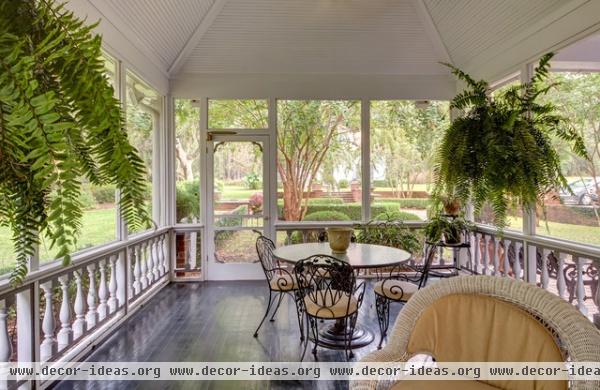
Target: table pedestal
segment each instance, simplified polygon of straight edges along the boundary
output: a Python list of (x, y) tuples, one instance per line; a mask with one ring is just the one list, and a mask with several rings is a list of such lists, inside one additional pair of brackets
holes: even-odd
[[(319, 340), (318, 345), (326, 348), (335, 349), (345, 349), (343, 322), (338, 320), (333, 324), (324, 327), (319, 332)], [(363, 347), (369, 344), (374, 340), (374, 334), (357, 323), (354, 332), (350, 341), (350, 348), (355, 349)]]

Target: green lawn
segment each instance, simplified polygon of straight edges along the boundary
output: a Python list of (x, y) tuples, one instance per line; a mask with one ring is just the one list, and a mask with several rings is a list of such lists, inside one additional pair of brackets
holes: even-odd
[[(537, 228), (537, 234), (568, 240), (591, 244), (600, 245), (600, 227), (575, 225), (552, 222), (548, 222), (548, 227), (544, 221), (540, 221), (539, 225)], [(520, 232), (522, 229), (522, 218), (510, 217), (510, 225)]]
[(229, 200), (248, 200), (254, 193), (261, 192), (261, 190), (250, 190), (243, 186), (228, 185), (226, 184), (223, 191), (221, 198), (222, 201)]
[[(109, 242), (114, 240), (116, 236), (116, 220), (114, 207), (107, 209), (97, 209), (84, 211), (82, 223), (82, 230), (78, 241), (77, 248), (82, 249), (96, 245)], [(14, 263), (13, 248), (10, 238), (11, 237), (10, 230), (5, 227), (0, 227), (0, 274), (4, 273), (11, 269)], [(45, 262), (53, 260), (57, 249), (49, 250), (49, 242), (45, 239), (40, 248), (40, 261)]]

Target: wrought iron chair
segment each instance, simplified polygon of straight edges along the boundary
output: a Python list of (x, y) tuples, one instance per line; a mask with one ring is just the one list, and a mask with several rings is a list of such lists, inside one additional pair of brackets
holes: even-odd
[(386, 337), (389, 326), (389, 308), (391, 302), (395, 302), (406, 303), (418, 290), (426, 285), (432, 263), (435, 256), (436, 245), (425, 244), (424, 262), (421, 267), (415, 267), (405, 264), (395, 266), (390, 270), (388, 275), (380, 280), (374, 285), (374, 289), (376, 301), (376, 309), (380, 331), (380, 341), (377, 349), (381, 349), (384, 338)]
[[(269, 298), (266, 311), (261, 321), (254, 334), (254, 338), (258, 336), (258, 332), (268, 315), (273, 305), (277, 299), (277, 303), (270, 319), (272, 323), (281, 303), (284, 295), (289, 294), (295, 301), (298, 294), (295, 294), (299, 287), (296, 277), (288, 269), (281, 267), (278, 261), (274, 259), (273, 252), (275, 245), (272, 240), (262, 235), (257, 238), (256, 244), (256, 248), (261, 265), (265, 274), (269, 290)], [(299, 307), (296, 302), (296, 310), (300, 331), (300, 340), (304, 341), (304, 336), (302, 318), (302, 314)]]
[[(350, 343), (356, 324), (359, 309), (363, 300), (365, 288), (365, 282), (356, 285), (356, 277), (351, 266), (346, 262), (327, 255), (315, 255), (297, 262), (294, 268), (294, 274), (299, 285), (303, 286), (298, 291), (298, 300), (299, 306), (304, 314), (308, 325), (307, 330), (307, 335), (301, 361), (304, 357), (310, 339), (315, 344), (311, 353), (316, 357), (319, 340), (319, 330), (318, 325), (321, 320), (336, 320), (344, 335), (345, 351), (347, 359), (353, 358), (353, 353), (350, 347)], [(321, 276), (325, 274), (326, 278)]]

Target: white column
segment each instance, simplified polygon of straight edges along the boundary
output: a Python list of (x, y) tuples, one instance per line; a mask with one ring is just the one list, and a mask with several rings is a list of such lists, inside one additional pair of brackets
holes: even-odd
[(114, 313), (118, 309), (117, 288), (117, 266), (116, 268), (117, 257), (113, 255), (109, 257), (110, 265), (111, 269), (110, 270), (109, 289), (108, 310), (110, 314)]
[(100, 321), (107, 317), (108, 311), (108, 306), (107, 302), (108, 298), (108, 291), (106, 277), (106, 264), (107, 260), (102, 260), (99, 264), (99, 268), (100, 278), (98, 292), (99, 304), (97, 309), (98, 319)]
[[(89, 264), (87, 268), (89, 278), (89, 282), (87, 300), (88, 309), (86, 317), (87, 329), (91, 329), (96, 326), (97, 321), (98, 323), (97, 302), (96, 282), (95, 273), (95, 264)], [(99, 282), (102, 284), (102, 281)]]
[(76, 285), (76, 294), (74, 303), (74, 307), (75, 319), (73, 323), (73, 338), (77, 339), (83, 335), (86, 331), (85, 310), (85, 303), (82, 283), (83, 269), (74, 272), (74, 274)]
[(68, 275), (64, 275), (59, 277), (59, 282), (61, 286), (62, 295), (61, 306), (60, 310), (59, 317), (61, 324), (61, 328), (58, 333), (57, 337), (58, 345), (58, 350), (60, 351), (64, 349), (71, 343), (72, 339), (72, 331), (70, 322), (71, 318), (71, 311), (69, 302), (69, 298), (68, 289), (69, 279)]
[(44, 338), (40, 346), (40, 356), (42, 361), (47, 361), (56, 351), (56, 341), (54, 337), (54, 330), (55, 326), (53, 313), (52, 290), (52, 281), (48, 281), (40, 286), (44, 292), (45, 307), (43, 320), (42, 323), (42, 329)]
[(585, 291), (583, 273), (583, 268), (585, 263), (585, 259), (573, 256), (573, 261), (575, 262), (577, 269), (576, 291), (577, 299), (577, 305), (581, 313), (586, 316), (588, 315), (588, 311), (585, 305)]

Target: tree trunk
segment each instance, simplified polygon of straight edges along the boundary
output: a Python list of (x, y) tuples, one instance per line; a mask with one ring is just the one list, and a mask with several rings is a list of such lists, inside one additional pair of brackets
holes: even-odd
[(187, 153), (186, 153), (179, 140), (180, 139), (176, 139), (176, 157), (179, 162), (181, 167), (183, 171), (183, 179), (187, 181), (193, 179), (192, 161), (188, 159)]

